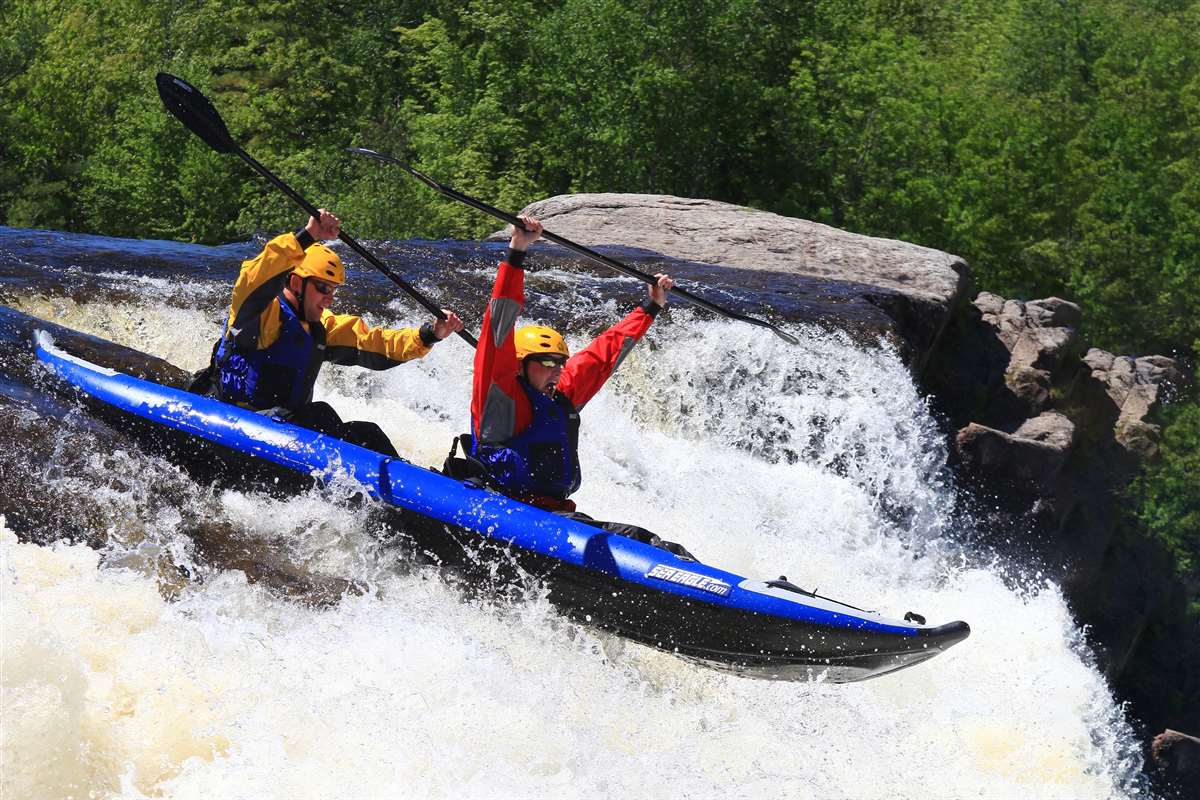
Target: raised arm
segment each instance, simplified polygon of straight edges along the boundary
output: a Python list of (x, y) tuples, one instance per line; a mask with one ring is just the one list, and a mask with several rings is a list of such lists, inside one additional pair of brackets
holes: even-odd
[(517, 381), (518, 366), (513, 335), (516, 321), (524, 306), (524, 272), (521, 267), (528, 247), (540, 237), (542, 226), (536, 219), (520, 217), (528, 230), (514, 229), (508, 252), (499, 265), (492, 295), (485, 313), (475, 357), (471, 409), (473, 432), (481, 442), (504, 442), (530, 423), (531, 413), (528, 400)]
[(621, 320), (594, 339), (588, 346), (567, 360), (557, 387), (579, 410), (599, 391), (646, 332), (657, 315), (667, 303), (667, 292), (673, 285), (673, 280), (666, 274), (658, 273), (656, 285), (649, 287), (648, 299)]

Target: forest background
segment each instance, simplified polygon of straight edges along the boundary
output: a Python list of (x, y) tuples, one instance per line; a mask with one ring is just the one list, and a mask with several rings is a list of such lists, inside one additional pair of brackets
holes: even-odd
[[(1194, 367), (1200, 339), (1200, 0), (541, 0), (384, 0), (329, 2), (290, 0), (0, 0), (0, 223), (15, 226), (216, 243), (295, 226), (295, 210), (237, 160), (213, 154), (164, 111), (153, 86), (157, 70), (179, 74), (209, 94), (238, 142), (305, 195), (337, 210), (359, 237), (475, 238), (495, 226), (490, 220), (342, 150), (356, 144), (395, 154), (442, 181), (508, 209), (560, 193), (598, 191), (657, 193), (716, 199), (945, 250), (968, 259), (977, 288), (1024, 299), (1057, 295), (1082, 305), (1085, 341), (1121, 354), (1168, 354)], [(1164, 408), (1163, 456), (1131, 488), (1130, 523), (1171, 546), (1196, 598), (1200, 572), (1200, 397), (1193, 385)]]

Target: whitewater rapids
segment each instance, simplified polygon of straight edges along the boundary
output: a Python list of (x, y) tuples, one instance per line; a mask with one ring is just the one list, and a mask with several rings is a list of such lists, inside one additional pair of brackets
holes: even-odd
[[(646, 526), (712, 563), (752, 577), (778, 577), (892, 616), (918, 610), (933, 624), (963, 618), (973, 635), (950, 651), (912, 669), (859, 684), (773, 683), (722, 673), (567, 622), (535, 591), (516, 603), (472, 599), (427, 569), (404, 564), (372, 535), (363, 508), (342, 502), (352, 485), (287, 498), (194, 485), (171, 465), (133, 450), (96, 447), (71, 472), (31, 466), (28, 480), (87, 505), (106, 537), (100, 550), (63, 541), (39, 546), (0, 524), (4, 798), (649, 797), (928, 798), (1099, 798), (1140, 796), (1140, 749), (1101, 675), (1091, 665), (1060, 591), (973, 549), (945, 471), (943, 442), (905, 367), (888, 347), (862, 349), (841, 335), (793, 325), (804, 344), (792, 348), (765, 332), (678, 309), (656, 327), (583, 414), (581, 510)], [(104, 273), (125, 291), (90, 301), (45, 288), (16, 298), (17, 309), (196, 368), (206, 361), (218, 329), (217, 301), (179, 303), (178, 296), (226, 297), (234, 272), (192, 284), (113, 268)], [(471, 352), (454, 340), (438, 345), (429, 358), (382, 373), (326, 367), (316, 392), (350, 419), (374, 419), (415, 464), (439, 465), (453, 436), (466, 428)], [(203, 564), (186, 532), (197, 517), (224, 525), (246, 549), (313, 585), (339, 581), (358, 587), (331, 601), (284, 592), (237, 569)], [(616, 319), (638, 296), (629, 289), (568, 326), (572, 347), (584, 345), (596, 318)], [(417, 324), (422, 318), (399, 300), (375, 309), (375, 323)], [(55, 447), (86, 447), (91, 439), (65, 424)], [(19, 410), (17, 427), (40, 425), (36, 409)]]

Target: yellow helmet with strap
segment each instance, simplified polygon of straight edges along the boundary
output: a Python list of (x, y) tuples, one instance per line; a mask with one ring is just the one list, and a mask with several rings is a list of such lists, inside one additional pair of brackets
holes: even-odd
[(517, 359), (521, 361), (528, 356), (540, 354), (558, 354), (565, 358), (571, 354), (561, 334), (550, 327), (532, 325), (518, 328), (514, 335)]
[(304, 258), (300, 265), (295, 268), (294, 274), (303, 278), (309, 278), (336, 285), (342, 285), (345, 281), (345, 272), (344, 267), (338, 255), (330, 248), (321, 244), (313, 244), (305, 251)]

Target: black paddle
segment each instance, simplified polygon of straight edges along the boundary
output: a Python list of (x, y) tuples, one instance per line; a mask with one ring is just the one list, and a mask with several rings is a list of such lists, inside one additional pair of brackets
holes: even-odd
[[(407, 164), (391, 156), (364, 148), (352, 147), (346, 149), (350, 152), (375, 159), (398, 166), (442, 195), (458, 201), (524, 230), (525, 226), (516, 216), (503, 211), (438, 182)], [(543, 229), (542, 237), (567, 248), (587, 258), (651, 285), (656, 285), (656, 277)], [(725, 309), (676, 286), (671, 292), (699, 306), (722, 316), (769, 329), (781, 338), (793, 344), (800, 344), (796, 337), (765, 321)]]
[[(289, 197), (312, 217), (319, 218), (319, 210), (234, 143), (224, 122), (209, 100), (196, 88), (180, 78), (161, 72), (156, 77), (158, 91), (166, 109), (217, 152), (235, 154)], [(427, 298), (342, 230), (338, 238), (397, 285), (439, 320), (445, 320), (446, 316), (439, 306)], [(457, 334), (474, 348), (478, 341), (464, 329)]]

